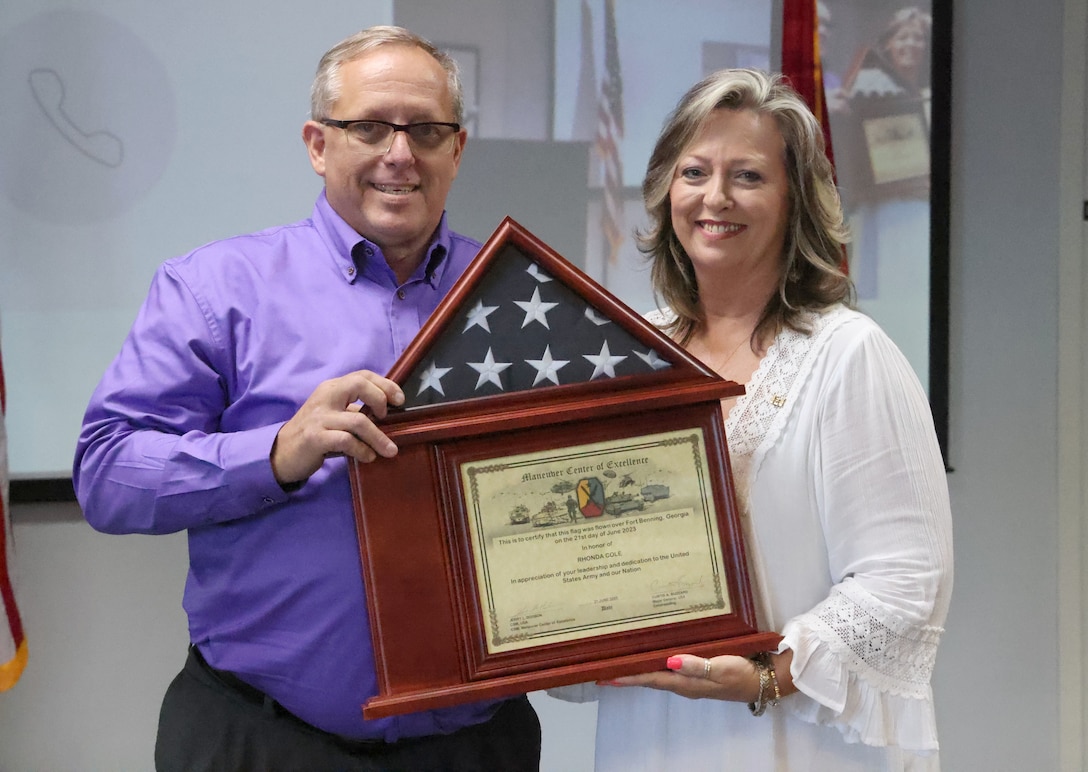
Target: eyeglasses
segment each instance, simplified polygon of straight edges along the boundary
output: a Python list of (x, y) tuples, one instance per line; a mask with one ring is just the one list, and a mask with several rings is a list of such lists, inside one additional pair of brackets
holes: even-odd
[(391, 148), (396, 132), (405, 132), (414, 151), (431, 152), (440, 150), (447, 141), (461, 129), (461, 124), (450, 122), (422, 122), (402, 125), (384, 121), (367, 119), (346, 121), (331, 119), (320, 119), (320, 124), (343, 129), (361, 151), (369, 154), (384, 155)]

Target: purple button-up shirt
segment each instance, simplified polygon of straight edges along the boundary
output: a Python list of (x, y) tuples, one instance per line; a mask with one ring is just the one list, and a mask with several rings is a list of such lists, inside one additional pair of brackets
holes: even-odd
[(309, 220), (211, 244), (161, 266), (132, 329), (90, 401), (77, 449), (73, 481), (87, 520), (98, 530), (113, 533), (168, 533), (188, 529), (190, 567), (184, 597), (191, 637), (212, 667), (232, 671), (314, 726), (349, 737), (386, 739), (449, 732), (487, 719), (496, 708), (491, 702), (364, 722), (360, 705), (378, 692), (346, 461), (331, 458), (299, 490), (286, 494), (273, 478), (269, 455), (275, 435), (321, 381), (361, 369), (387, 373), (478, 251), (480, 244), (448, 230), (445, 217), (418, 271), (400, 286), (377, 246), (360, 237), (331, 208), (322, 193)]

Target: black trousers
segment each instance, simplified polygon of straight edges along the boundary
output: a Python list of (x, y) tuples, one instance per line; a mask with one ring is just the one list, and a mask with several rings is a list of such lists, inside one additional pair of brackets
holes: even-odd
[(354, 741), (321, 731), (283, 710), (277, 703), (227, 673), (211, 669), (193, 647), (184, 668), (167, 689), (161, 710), (155, 752), (157, 772), (275, 772), (374, 771), (534, 772), (540, 768), (540, 725), (534, 710), (525, 696), (506, 701), (489, 721), (446, 735), (434, 735), (388, 743), (377, 741)]

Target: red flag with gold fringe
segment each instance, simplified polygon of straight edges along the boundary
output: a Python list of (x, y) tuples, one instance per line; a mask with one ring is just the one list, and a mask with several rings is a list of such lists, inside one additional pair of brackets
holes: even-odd
[[(820, 49), (819, 20), (817, 0), (783, 0), (782, 72), (805, 101), (819, 121), (823, 132), (826, 156), (834, 169), (835, 163)], [(844, 272), (849, 272), (846, 246), (843, 246), (840, 267)]]
[(12, 562), (14, 554), (11, 526), (8, 516), (9, 493), (6, 433), (4, 419), (6, 408), (6, 394), (4, 384), (2, 358), (0, 356), (0, 691), (9, 690), (19, 679), (27, 663), (27, 646), (20, 615), (15, 601), (14, 584), (12, 578)]
[(623, 89), (613, 0), (605, 0), (604, 32), (605, 36), (605, 71), (602, 80), (598, 106), (598, 131), (596, 141), (596, 149), (603, 166), (603, 195), (601, 225), (607, 245), (608, 261), (615, 264), (625, 237), (623, 189), (624, 183), (619, 143), (624, 134)]
[(802, 96), (819, 121), (823, 129), (827, 156), (834, 166), (834, 159), (823, 77), (820, 48), (817, 0), (783, 0), (782, 72), (789, 80), (794, 89)]

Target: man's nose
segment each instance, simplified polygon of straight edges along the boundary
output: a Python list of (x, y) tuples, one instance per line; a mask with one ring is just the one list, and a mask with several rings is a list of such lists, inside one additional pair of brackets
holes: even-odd
[(385, 152), (385, 160), (392, 162), (406, 162), (414, 159), (414, 153), (410, 143), (407, 131), (394, 131), (389, 149)]

